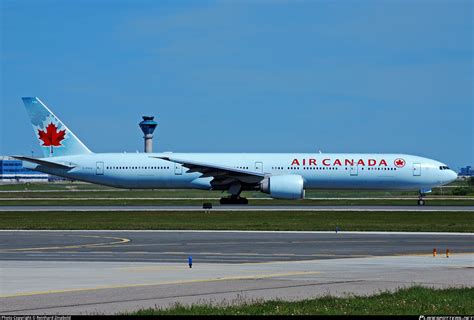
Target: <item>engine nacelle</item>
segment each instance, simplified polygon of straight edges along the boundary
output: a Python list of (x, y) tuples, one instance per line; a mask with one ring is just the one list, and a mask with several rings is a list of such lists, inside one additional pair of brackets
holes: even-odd
[(304, 187), (304, 181), (301, 175), (273, 175), (265, 178), (261, 183), (261, 191), (268, 194), (273, 198), (280, 199), (304, 199), (305, 194)]

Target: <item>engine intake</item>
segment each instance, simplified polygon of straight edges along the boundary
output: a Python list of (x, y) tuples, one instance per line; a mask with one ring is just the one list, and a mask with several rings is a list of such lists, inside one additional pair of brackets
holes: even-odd
[(273, 198), (280, 199), (304, 199), (305, 194), (304, 187), (304, 181), (301, 175), (276, 175), (267, 177), (261, 182), (261, 191), (268, 194)]

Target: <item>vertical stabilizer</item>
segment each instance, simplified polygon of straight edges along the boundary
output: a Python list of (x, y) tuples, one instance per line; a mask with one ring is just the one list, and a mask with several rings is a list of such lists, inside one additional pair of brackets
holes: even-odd
[(33, 126), (33, 130), (42, 150), (44, 157), (64, 156), (68, 155), (89, 154), (92, 152), (52, 113), (42, 101), (36, 97), (23, 97), (22, 99)]

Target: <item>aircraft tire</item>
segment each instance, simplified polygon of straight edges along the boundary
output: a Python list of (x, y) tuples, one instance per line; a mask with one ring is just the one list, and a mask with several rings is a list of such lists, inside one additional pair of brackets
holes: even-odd
[(246, 198), (239, 198), (225, 197), (220, 199), (220, 204), (223, 205), (233, 205), (244, 204), (248, 204), (248, 199)]
[(244, 205), (248, 204), (248, 199), (246, 198), (239, 198), (239, 204), (246, 204)]
[(425, 204), (425, 200), (421, 199), (418, 200), (418, 205), (420, 206), (424, 206)]

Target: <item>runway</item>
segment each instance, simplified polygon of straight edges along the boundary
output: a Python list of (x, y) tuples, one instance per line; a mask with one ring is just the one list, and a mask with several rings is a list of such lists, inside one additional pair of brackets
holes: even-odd
[[(418, 212), (422, 211), (427, 212), (456, 212), (463, 211), (474, 212), (474, 206), (431, 206), (427, 205), (423, 206), (383, 205), (309, 205), (215, 205), (211, 211), (309, 211), (368, 212), (372, 211), (383, 212), (397, 212), (401, 211), (408, 212)], [(28, 206), (24, 205), (16, 206), (7, 206), (0, 206), (0, 212), (27, 212), (50, 211), (66, 211), (71, 212), (104, 211), (108, 212), (113, 211), (168, 211), (193, 212), (197, 211), (202, 212), (203, 210), (202, 206), (190, 205), (167, 205), (151, 206), (129, 205), (110, 205), (92, 206), (86, 205), (82, 206), (72, 205), (39, 206), (35, 205)]]
[[(201, 302), (221, 303), (225, 301), (235, 303), (245, 300), (278, 298), (293, 300), (330, 294), (338, 296), (350, 294), (365, 295), (417, 284), (433, 287), (474, 286), (474, 233), (448, 233), (322, 232), (155, 231), (0, 231), (0, 262), (2, 266), (0, 293), (0, 314), (107, 313), (128, 312), (146, 307), (167, 307), (176, 302), (187, 304)], [(192, 255), (194, 263), (191, 269), (187, 264), (187, 257)], [(432, 257), (432, 248), (437, 248), (439, 255)], [(446, 259), (445, 249), (450, 249), (451, 255)]]
[(196, 263), (238, 263), (327, 259), (405, 254), (430, 254), (434, 246), (443, 251), (448, 248), (453, 252), (474, 252), (474, 236), (470, 234), (457, 234), (427, 233), (423, 234), (401, 233), (313, 232), (253, 232), (175, 231), (5, 231), (0, 231), (0, 260), (29, 260), (83, 261), (178, 262), (186, 263), (188, 256), (192, 255)]

